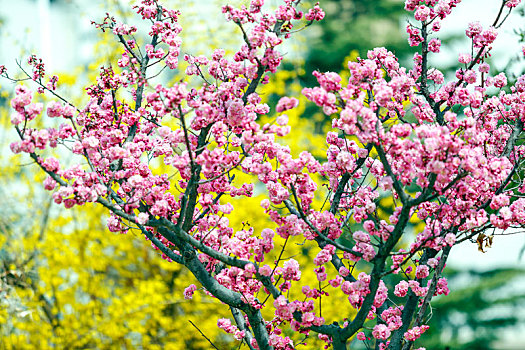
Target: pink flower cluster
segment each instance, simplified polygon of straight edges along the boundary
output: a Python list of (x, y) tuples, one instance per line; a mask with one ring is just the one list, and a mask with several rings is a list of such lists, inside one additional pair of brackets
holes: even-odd
[(191, 284), (191, 285), (186, 288), (185, 287), (184, 294), (184, 298), (187, 299), (192, 299), (193, 297), (194, 292), (198, 289), (197, 288), (194, 284)]
[(235, 339), (240, 340), (244, 339), (245, 333), (245, 332), (238, 329), (238, 327), (234, 325), (232, 325), (231, 320), (224, 318), (218, 319), (217, 326), (225, 331), (225, 332), (233, 335)]
[(416, 340), (427, 330), (428, 330), (429, 326), (424, 325), (422, 326), (418, 326), (414, 327), (406, 332), (405, 332), (404, 336), (407, 340), (411, 341), (415, 341)]
[[(20, 139), (9, 146), (14, 153), (25, 152), (48, 174), (43, 187), (53, 192), (53, 199), (67, 208), (95, 201), (109, 209), (108, 229), (118, 233), (138, 228), (165, 259), (185, 265), (200, 282), (205, 293), (230, 306), (236, 325), (230, 319), (220, 319), (217, 325), (238, 340), (243, 340), (260, 349), (290, 349), (296, 346), (286, 332), (317, 333), (320, 340), (341, 348), (355, 334), (359, 340), (375, 340), (379, 349), (416, 340), (428, 329), (417, 315), (427, 314), (430, 297), (449, 294), (448, 282), (441, 275), (451, 248), (467, 240), (483, 242), (487, 230), (520, 227), (525, 224), (525, 185), (521, 177), (525, 148), (520, 141), (525, 121), (525, 75), (513, 82), (503, 73), (491, 76), (489, 65), (481, 61), (489, 54), (501, 22), (485, 29), (477, 22), (466, 25), (466, 35), (472, 42), (469, 54), (458, 53), (459, 68), (451, 79), (430, 65), (429, 56), (441, 52), (441, 40), (429, 36), (440, 31), (442, 21), (456, 6), (460, 0), (405, 0), (405, 7), (415, 18), (407, 28), (409, 44), (418, 48), (410, 68), (402, 67), (396, 55), (384, 48), (374, 48), (364, 57), (348, 63), (348, 78), (334, 72), (313, 72), (318, 86), (302, 89), (302, 94), (332, 119), (323, 158), (305, 151), (297, 153), (279, 139), (292, 131), (286, 111), (298, 107), (298, 98), (284, 96), (274, 105), (263, 101), (257, 90), (279, 66), (283, 58), (278, 48), (298, 24), (306, 26), (325, 17), (319, 5), (304, 11), (298, 9), (299, 1), (285, 0), (272, 12), (266, 12), (263, 0), (252, 0), (248, 6), (223, 6), (223, 14), (241, 31), (243, 42), (233, 56), (218, 48), (208, 56), (183, 55), (186, 66), (184, 79), (173, 84), (152, 86), (147, 71), (151, 65), (177, 69), (182, 40), (177, 11), (168, 10), (153, 0), (142, 0), (134, 9), (149, 25), (148, 43), (135, 42), (137, 27), (118, 22), (108, 14), (97, 27), (111, 30), (124, 49), (116, 64), (101, 68), (97, 79), (86, 89), (87, 103), (77, 108), (64, 101), (34, 102), (33, 92), (24, 85), (17, 86), (11, 104), (11, 121)], [(236, 198), (265, 194), (261, 204), (270, 227), (251, 226), (235, 227), (228, 218), (244, 213)], [(38, 92), (60, 93), (57, 76), (46, 79), (44, 62), (31, 55), (29, 79), (38, 85)], [(349, 301), (339, 320), (324, 320), (320, 304), (342, 292)], [(286, 249), (293, 244), (301, 246), (313, 259), (311, 266), (300, 264)], [(43, 152), (62, 144), (74, 155), (71, 165)], [(56, 127), (38, 128), (44, 109)], [(304, 283), (304, 274), (315, 274), (318, 283), (313, 288)], [(192, 284), (183, 291), (184, 298), (190, 299), (198, 287)], [(512, 11), (520, 1), (508, 0), (500, 5)], [(389, 289), (386, 278), (395, 273), (396, 285)], [(401, 300), (397, 307), (385, 303), (393, 296)], [(376, 322), (371, 330), (362, 331), (366, 320)], [(275, 117), (270, 123), (261, 123), (261, 116)], [(9, 77), (2, 67), (0, 74)]]

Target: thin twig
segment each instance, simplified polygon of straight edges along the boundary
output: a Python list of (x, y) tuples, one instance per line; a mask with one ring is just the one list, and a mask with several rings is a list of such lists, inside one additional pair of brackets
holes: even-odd
[(215, 349), (220, 350), (220, 349), (216, 347), (213, 343), (199, 328), (190, 320), (188, 320), (189, 323), (198, 330), (199, 333), (212, 345)]

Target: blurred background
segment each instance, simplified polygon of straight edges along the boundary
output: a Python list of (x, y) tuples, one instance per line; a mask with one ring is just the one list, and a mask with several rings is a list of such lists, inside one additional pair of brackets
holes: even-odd
[[(215, 327), (217, 318), (230, 316), (222, 306), (202, 294), (190, 301), (182, 299), (182, 291), (192, 281), (184, 270), (162, 260), (137, 233), (124, 238), (108, 232), (105, 226), (105, 213), (99, 208), (66, 211), (53, 204), (50, 195), (38, 185), (44, 178), (26, 157), (13, 157), (7, 146), (16, 139), (10, 127), (8, 104), (15, 86), (5, 79), (0, 81), (0, 197), (0, 322), (0, 347), (4, 349), (43, 348), (90, 348), (207, 349), (211, 346), (187, 320), (191, 320), (221, 349), (238, 348), (239, 344)], [(431, 327), (418, 344), (431, 349), (523, 349), (525, 342), (525, 259), (520, 258), (525, 242), (524, 235), (497, 236), (492, 247), (482, 254), (475, 243), (467, 243), (452, 253), (447, 269), (451, 294), (434, 302), (430, 323)], [(43, 58), (48, 72), (59, 75), (62, 88), (76, 103), (83, 103), (82, 89), (96, 76), (99, 68), (120, 52), (114, 39), (95, 30), (90, 21), (100, 21), (108, 11), (122, 21), (138, 23), (126, 1), (74, 0), (0, 0), (0, 64), (4, 64), (13, 76), (21, 74), (15, 61), (24, 62), (29, 54), (34, 53)], [(367, 50), (381, 45), (394, 52), (402, 63), (409, 65), (415, 50), (408, 46), (405, 33), (408, 17), (401, 0), (322, 0), (321, 5), (326, 12), (326, 19), (299, 33), (285, 46), (286, 62), (265, 90), (265, 98), (271, 105), (284, 93), (296, 96), (302, 87), (314, 85), (312, 70), (344, 72), (347, 61), (366, 56)], [(183, 53), (206, 54), (215, 46), (235, 50), (242, 39), (234, 25), (224, 22), (220, 11), (221, 1), (174, 0), (162, 2), (182, 11)], [(492, 22), (501, 1), (492, 0), (463, 0), (454, 13), (442, 23), (442, 53), (432, 56), (431, 62), (448, 76), (453, 76), (458, 53), (471, 50), (463, 33), (469, 21), (479, 21), (485, 26)], [(491, 60), (491, 73), (506, 72), (511, 82), (524, 72), (524, 63), (518, 55), (522, 43), (525, 19), (522, 4), (500, 30)], [(305, 102), (300, 127), (320, 140), (330, 121), (318, 108)], [(267, 5), (275, 6), (280, 2), (266, 0)], [(233, 5), (248, 2), (238, 1), (227, 2)], [(351, 348), (362, 346), (356, 342)]]

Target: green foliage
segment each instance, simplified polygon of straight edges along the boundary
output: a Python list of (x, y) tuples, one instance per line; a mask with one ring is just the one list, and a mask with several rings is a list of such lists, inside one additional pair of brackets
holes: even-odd
[(357, 51), (361, 57), (366, 56), (367, 51), (374, 47), (383, 46), (392, 51), (399, 57), (404, 57), (410, 50), (404, 34), (400, 24), (405, 13), (402, 1), (390, 0), (364, 1), (355, 0), (331, 0), (322, 2), (326, 15), (330, 20), (321, 21), (313, 31), (318, 30), (319, 34), (309, 45), (309, 50), (306, 61), (306, 71), (310, 72), (314, 70), (338, 72), (341, 68), (341, 63), (350, 52)]
[(502, 343), (502, 333), (504, 329), (510, 330), (520, 323), (521, 312), (525, 301), (525, 290), (523, 286), (523, 278), (525, 270), (516, 268), (498, 268), (482, 272), (470, 270), (455, 270), (447, 267), (444, 274), (449, 280), (451, 292), (447, 297), (436, 298), (433, 304), (433, 311), (429, 323), (430, 329), (420, 338), (419, 345), (424, 346), (428, 349), (502, 349), (496, 345)]

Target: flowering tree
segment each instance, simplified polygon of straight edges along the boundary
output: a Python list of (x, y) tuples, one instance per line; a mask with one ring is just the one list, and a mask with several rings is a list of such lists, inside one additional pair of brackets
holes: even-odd
[[(150, 26), (148, 44), (142, 45), (136, 38), (137, 28), (120, 22), (108, 15), (96, 27), (112, 31), (124, 50), (115, 66), (102, 67), (96, 82), (85, 89), (90, 101), (76, 108), (57, 88), (58, 77), (46, 77), (43, 61), (32, 55), (27, 62), (32, 68), (26, 79), (37, 83), (38, 93), (55, 97), (47, 106), (47, 117), (64, 120), (58, 128), (33, 128), (42, 113), (44, 104), (32, 102), (33, 92), (23, 84), (16, 87), (11, 121), (21, 140), (10, 145), (13, 153), (26, 152), (49, 176), (44, 182), (56, 202), (68, 208), (95, 201), (109, 210), (108, 228), (116, 233), (139, 229), (165, 259), (185, 266), (198, 280), (206, 293), (220, 300), (231, 311), (232, 319), (220, 319), (217, 325), (253, 349), (290, 349), (296, 346), (288, 334), (316, 335), (335, 349), (345, 349), (350, 337), (375, 344), (378, 349), (410, 349), (425, 330), (432, 296), (448, 293), (446, 280), (440, 277), (451, 249), (465, 240), (476, 240), (482, 248), (491, 242), (495, 229), (508, 229), (525, 225), (525, 186), (522, 180), (524, 148), (520, 139), (525, 115), (525, 75), (509, 88), (504, 74), (491, 76), (486, 62), (500, 26), (520, 0), (503, 0), (492, 26), (470, 23), (465, 33), (471, 40), (470, 53), (461, 53), (455, 78), (447, 82), (440, 71), (429, 66), (429, 56), (440, 52), (439, 24), (461, 0), (406, 0), (405, 7), (415, 18), (407, 28), (410, 46), (418, 47), (411, 69), (401, 68), (395, 56), (382, 47), (370, 51), (367, 58), (348, 63), (350, 77), (347, 83), (335, 72), (313, 72), (320, 86), (303, 89), (302, 93), (332, 117), (332, 130), (326, 134), (326, 159), (317, 159), (306, 151), (294, 155), (278, 138), (292, 132), (285, 111), (296, 108), (298, 99), (284, 95), (275, 107), (276, 118), (265, 125), (258, 120), (272, 114), (256, 90), (282, 62), (278, 47), (295, 32), (325, 17), (318, 4), (302, 13), (298, 1), (286, 0), (273, 12), (263, 12), (263, 0), (252, 0), (247, 8), (222, 7), (227, 19), (238, 26), (245, 42), (232, 58), (219, 48), (209, 57), (184, 55), (186, 80), (171, 84), (154, 84), (154, 77), (167, 68), (175, 71), (179, 66), (181, 38), (177, 11), (168, 10), (155, 0), (144, 0), (134, 9)], [(259, 190), (268, 194), (261, 204), (274, 226), (259, 231), (247, 226), (235, 231), (226, 218), (244, 210), (234, 206), (238, 197), (250, 197)], [(347, 296), (347, 305), (341, 305), (340, 319), (330, 323), (323, 318), (320, 300), (339, 290)], [(308, 271), (286, 252), (293, 241), (315, 255), (313, 271)], [(77, 157), (71, 166), (58, 160), (65, 152), (55, 152), (56, 157), (44, 155), (44, 150), (60, 145)], [(412, 235), (407, 225), (413, 216), (424, 222), (424, 228)], [(302, 284), (301, 275), (314, 272), (319, 283), (315, 286)], [(381, 198), (391, 198), (390, 216), (377, 204)], [(183, 293), (190, 299), (198, 287), (190, 284)], [(324, 205), (314, 206), (314, 198), (325, 197)]]

